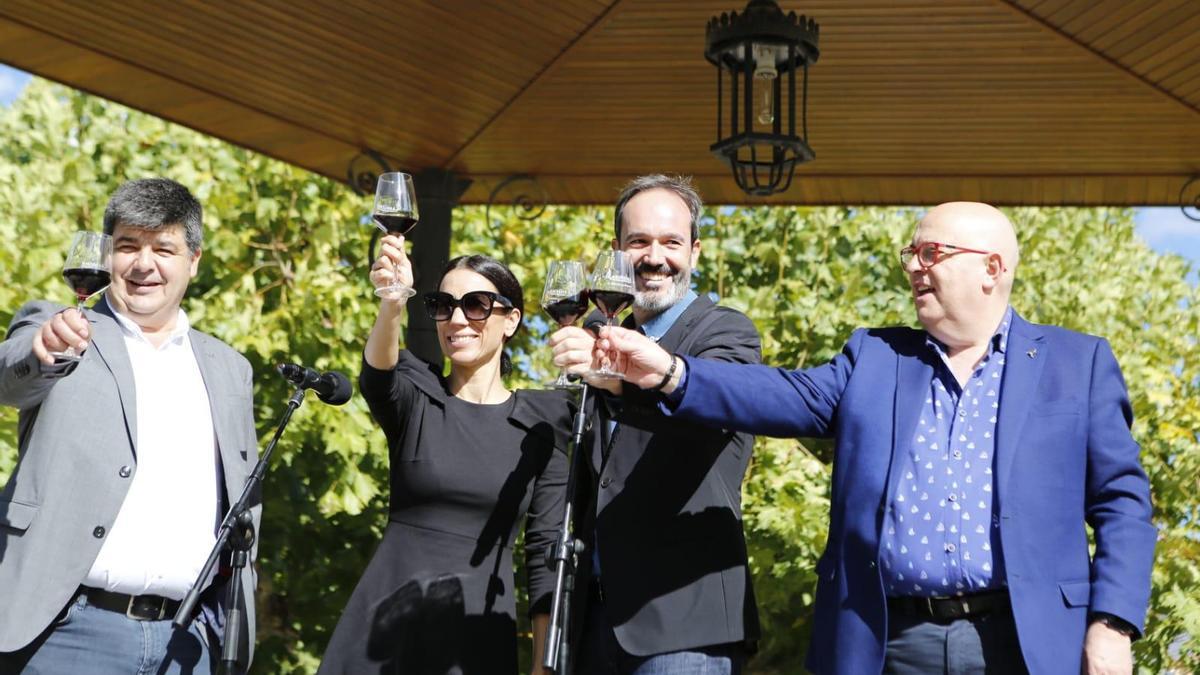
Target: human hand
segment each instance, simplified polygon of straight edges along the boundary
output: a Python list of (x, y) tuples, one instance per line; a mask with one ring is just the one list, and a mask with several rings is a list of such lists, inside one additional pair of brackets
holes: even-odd
[(1086, 634), (1081, 672), (1085, 675), (1131, 675), (1133, 671), (1131, 641), (1130, 637), (1099, 621), (1093, 621), (1088, 627)]
[[(616, 357), (612, 367), (616, 372), (621, 373), (626, 381), (643, 389), (651, 389), (659, 386), (671, 366), (674, 357), (655, 342), (638, 331), (613, 326), (602, 328), (595, 349), (597, 355), (608, 353)], [(669, 393), (673, 388), (673, 382), (663, 389), (664, 393)]]
[[(375, 289), (393, 285), (401, 285), (412, 287), (414, 278), (411, 264), (405, 252), (405, 238), (401, 235), (389, 234), (380, 238), (380, 252), (370, 270), (370, 279)], [(407, 298), (399, 295), (393, 297), (383, 297), (384, 305), (391, 304), (402, 307)]]
[(76, 308), (68, 308), (57, 313), (44, 323), (34, 337), (32, 347), (33, 353), (38, 360), (47, 365), (53, 365), (56, 359), (53, 353), (62, 353), (72, 349), (76, 355), (82, 355), (87, 348), (90, 335), (90, 325), (85, 316)]
[(602, 361), (595, 354), (595, 338), (591, 332), (575, 326), (568, 326), (559, 329), (550, 336), (549, 343), (553, 350), (554, 357), (553, 362), (565, 372), (571, 375), (581, 376), (592, 386), (602, 388), (614, 394), (620, 394), (620, 380), (587, 378), (587, 373), (598, 368)]

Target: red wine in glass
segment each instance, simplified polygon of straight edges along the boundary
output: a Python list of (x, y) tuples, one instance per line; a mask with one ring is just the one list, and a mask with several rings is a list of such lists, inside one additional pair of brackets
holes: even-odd
[(631, 305), (634, 299), (634, 294), (629, 292), (592, 289), (590, 292), (591, 300), (604, 315), (611, 320), (617, 316), (622, 311)]
[[(418, 208), (412, 178), (408, 173), (390, 172), (379, 175), (372, 215), (372, 220), (376, 227), (388, 234), (395, 235), (405, 235), (415, 227), (419, 218)], [(375, 289), (375, 294), (379, 297), (402, 300), (415, 295), (415, 289), (394, 279), (389, 283)]]
[[(608, 326), (612, 327), (616, 315), (633, 303), (635, 286), (633, 267), (628, 257), (621, 251), (607, 250), (599, 253), (594, 266), (589, 291), (590, 299), (606, 317)], [(600, 379), (621, 379), (622, 376), (610, 368), (611, 359), (599, 368), (589, 371), (589, 376)]]
[[(112, 238), (102, 232), (80, 231), (75, 233), (63, 267), (63, 277), (75, 296), (79, 314), (84, 316), (84, 302), (93, 295), (102, 291), (111, 281)], [(71, 345), (60, 351), (51, 353), (56, 362), (78, 361), (82, 358)]]
[(405, 235), (417, 224), (418, 220), (416, 216), (404, 214), (396, 214), (374, 213), (373, 218), (377, 225), (390, 234)]
[(586, 291), (545, 304), (543, 308), (560, 327), (565, 327), (573, 324), (586, 312), (588, 300)]
[(108, 270), (91, 267), (75, 267), (63, 269), (63, 276), (67, 283), (73, 290), (79, 303), (83, 303), (86, 299), (102, 290), (111, 283), (111, 275)]
[[(580, 261), (554, 260), (549, 263), (541, 301), (542, 307), (562, 329), (572, 325), (587, 311), (588, 305), (584, 266)], [(560, 370), (557, 379), (547, 385), (554, 389), (572, 389), (580, 386), (570, 380), (564, 371)]]

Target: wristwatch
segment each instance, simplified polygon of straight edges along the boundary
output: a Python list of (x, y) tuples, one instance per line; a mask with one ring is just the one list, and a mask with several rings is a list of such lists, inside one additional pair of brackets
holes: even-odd
[(1121, 618), (1111, 614), (1103, 612), (1097, 612), (1092, 614), (1090, 618), (1091, 622), (1098, 622), (1130, 638), (1131, 640), (1136, 639), (1138, 632), (1137, 628), (1133, 625)]

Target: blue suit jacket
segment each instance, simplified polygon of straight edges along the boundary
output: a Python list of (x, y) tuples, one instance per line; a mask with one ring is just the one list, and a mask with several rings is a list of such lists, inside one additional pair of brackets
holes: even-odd
[[(1118, 365), (1106, 340), (1054, 327), (1031, 324), (1013, 315), (997, 422), (995, 459), (996, 507), (1008, 583), (1022, 651), (1031, 673), (1078, 673), (1089, 611), (1112, 613), (1141, 629), (1148, 602), (1155, 533), (1152, 523), (1148, 481), (1138, 461), (1139, 447), (1130, 434), (1132, 412)], [(856, 330), (840, 354), (823, 366), (799, 371), (689, 359), (687, 389), (673, 415), (719, 427), (778, 437), (833, 437), (835, 441), (829, 540), (817, 567), (816, 617), (808, 667), (818, 673), (880, 673), (888, 629), (884, 590), (878, 566), (881, 524), (898, 484), (900, 460), (909, 447), (934, 364), (923, 331), (902, 328)], [(1095, 530), (1096, 552), (1090, 557), (1085, 522)]]

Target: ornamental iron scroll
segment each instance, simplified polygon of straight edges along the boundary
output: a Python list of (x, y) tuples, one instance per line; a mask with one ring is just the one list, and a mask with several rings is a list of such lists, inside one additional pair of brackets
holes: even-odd
[(394, 171), (384, 157), (376, 151), (371, 149), (365, 149), (351, 159), (347, 166), (346, 182), (358, 195), (367, 195), (374, 194), (379, 176)]
[(485, 221), (490, 226), (501, 226), (503, 221), (494, 223), (489, 216), (493, 205), (505, 205), (512, 209), (512, 214), (520, 220), (531, 221), (541, 216), (547, 208), (548, 194), (540, 182), (533, 176), (525, 174), (511, 175), (499, 183), (490, 193), (485, 210)]
[(1180, 208), (1186, 218), (1196, 222), (1200, 222), (1200, 174), (1188, 180), (1183, 186), (1180, 191), (1179, 200)]

